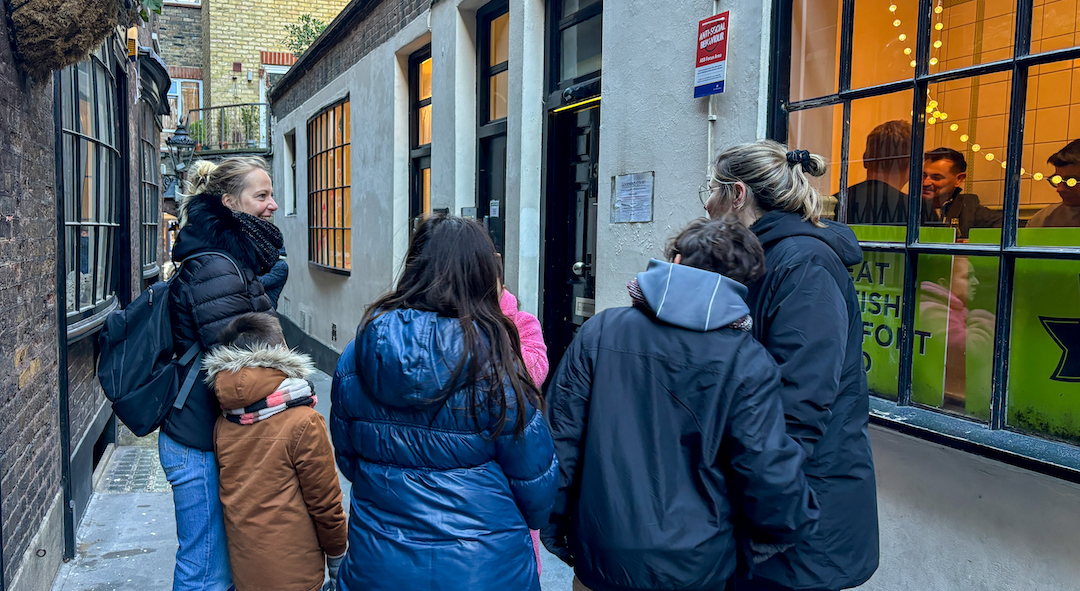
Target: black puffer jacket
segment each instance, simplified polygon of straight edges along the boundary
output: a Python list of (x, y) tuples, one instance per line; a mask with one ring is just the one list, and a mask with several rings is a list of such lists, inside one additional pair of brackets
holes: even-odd
[[(264, 312), (272, 310), (270, 300), (256, 276), (269, 270), (259, 269), (254, 245), (242, 232), (239, 224), (217, 196), (199, 195), (188, 199), (182, 206), (181, 219), (186, 221), (180, 231), (173, 249), (173, 261), (188, 259), (180, 268), (171, 286), (174, 350), (185, 351), (198, 339), (206, 351), (218, 345), (220, 333), (236, 316), (251, 312)], [(213, 451), (213, 427), (221, 410), (214, 394), (201, 377), (195, 383), (184, 408), (171, 411), (163, 427), (165, 433), (184, 445), (205, 451)], [(242, 280), (233, 263), (224, 257), (210, 255), (191, 258), (201, 252), (225, 252), (238, 263), (244, 275)]]
[(748, 523), (757, 543), (791, 543), (802, 532), (812, 530), (818, 513), (814, 497), (800, 468), (805, 457), (800, 447), (785, 434), (776, 364), (749, 332), (728, 326), (747, 314), (744, 286), (726, 277), (698, 269), (655, 261), (637, 279), (648, 306), (607, 309), (585, 323), (560, 363), (548, 391), (548, 414), (559, 463), (559, 488), (551, 526), (544, 531), (544, 544), (566, 561), (573, 562), (578, 579), (595, 591), (673, 589), (722, 590), (736, 567), (735, 521)]
[(862, 251), (850, 228), (830, 221), (824, 229), (803, 221), (797, 213), (768, 212), (751, 227), (765, 248), (767, 273), (750, 288), (748, 301), (755, 324), (754, 334), (780, 366), (783, 399), (788, 432), (808, 454), (804, 470), (821, 503), (821, 516), (817, 532), (804, 537), (792, 548), (755, 567), (753, 574), (793, 589), (838, 589), (856, 586), (866, 581), (877, 569), (879, 548), (875, 477), (868, 432), (868, 390), (862, 355), (863, 327), (857, 295), (847, 267), (862, 262)]

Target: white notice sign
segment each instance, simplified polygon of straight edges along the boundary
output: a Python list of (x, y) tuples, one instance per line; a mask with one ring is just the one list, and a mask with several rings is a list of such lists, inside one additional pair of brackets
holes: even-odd
[(613, 185), (611, 223), (648, 222), (652, 222), (652, 215), (654, 171), (616, 176), (613, 180)]

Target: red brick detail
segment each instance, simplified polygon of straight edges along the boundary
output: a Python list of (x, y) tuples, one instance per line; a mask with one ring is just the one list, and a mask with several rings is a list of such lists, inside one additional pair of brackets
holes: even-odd
[(202, 80), (203, 78), (202, 68), (196, 67), (170, 66), (168, 68), (168, 72), (171, 78), (176, 79)]
[(281, 52), (261, 51), (261, 64), (266, 65), (291, 66), (297, 61), (297, 57), (291, 53), (287, 52)]

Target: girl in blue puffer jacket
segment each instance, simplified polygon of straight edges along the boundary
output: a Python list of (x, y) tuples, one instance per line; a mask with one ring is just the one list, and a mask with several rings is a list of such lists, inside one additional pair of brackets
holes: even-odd
[(448, 216), (431, 216), (422, 221), (412, 239), (397, 288), (371, 305), (338, 363), (332, 389), (331, 429), (339, 469), (352, 483), (349, 524), (349, 548), (338, 576), (341, 591), (509, 589), (539, 591), (540, 587), (529, 529), (546, 524), (557, 489), (557, 464), (538, 389), (528, 376), (515, 324), (499, 309), (498, 260), (487, 232), (475, 221)]

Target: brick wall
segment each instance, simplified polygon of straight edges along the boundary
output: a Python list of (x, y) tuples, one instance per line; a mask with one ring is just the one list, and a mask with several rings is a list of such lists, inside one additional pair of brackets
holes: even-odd
[(162, 9), (158, 22), (159, 43), (164, 61), (170, 66), (184, 66), (201, 68), (204, 64), (203, 51), (203, 34), (201, 8), (166, 5)]
[(107, 402), (96, 378), (96, 334), (68, 345), (68, 377), (69, 389), (68, 400), (71, 443), (74, 450), (87, 431), (102, 405)]
[(302, 77), (295, 80), (274, 97), (273, 110), (276, 117), (280, 118), (285, 116), (377, 47), (384, 43), (415, 19), (426, 12), (431, 3), (430, 0), (384, 0), (375, 6), (351, 16), (348, 22), (341, 23), (342, 37), (330, 50), (315, 63), (310, 63), (306, 60), (300, 61), (299, 66), (304, 72)]
[[(329, 24), (349, 1), (345, 0), (264, 0), (256, 3), (245, 0), (204, 0), (204, 9), (209, 15), (209, 37), (210, 59), (204, 67), (205, 85), (210, 87), (209, 94), (214, 105), (257, 102), (259, 98), (259, 70), (262, 51), (288, 51), (282, 41), (287, 37), (284, 25), (295, 23), (300, 15), (309, 14)], [(241, 62), (241, 72), (233, 72), (233, 62)], [(247, 82), (248, 71), (252, 72), (252, 82)]]
[(0, 501), (2, 505), (5, 584), (9, 583), (20, 566), (32, 536), (37, 532), (60, 485), (55, 281), (56, 227), (54, 157), (53, 92), (51, 78), (32, 85), (18, 73), (13, 65), (6, 20), (0, 18), (0, 114), (0, 197), (0, 417)]

